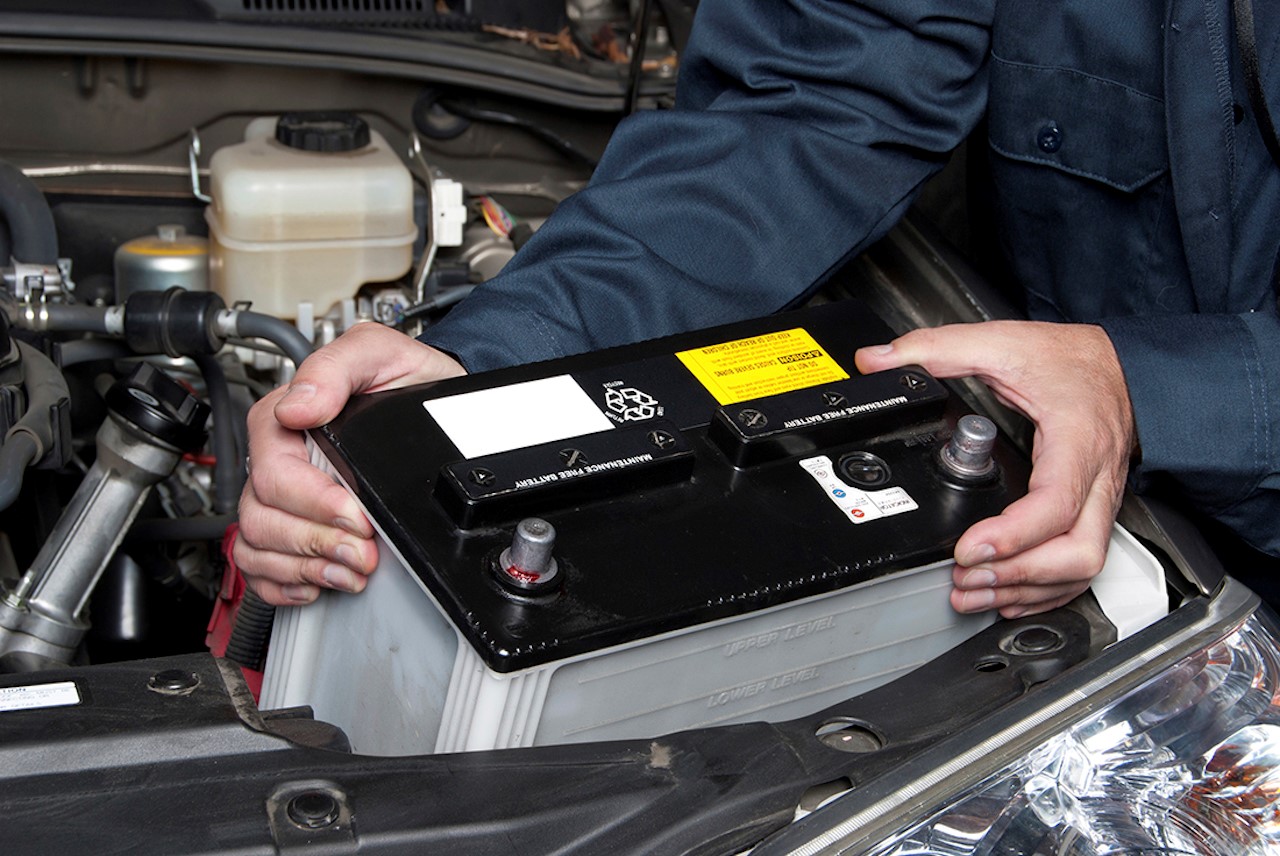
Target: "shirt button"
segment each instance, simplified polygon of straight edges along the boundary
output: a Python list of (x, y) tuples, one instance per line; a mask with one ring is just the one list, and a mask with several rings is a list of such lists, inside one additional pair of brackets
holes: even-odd
[(1058, 152), (1061, 147), (1063, 139), (1063, 134), (1056, 122), (1049, 121), (1038, 130), (1036, 137), (1037, 146), (1043, 151), (1050, 154)]

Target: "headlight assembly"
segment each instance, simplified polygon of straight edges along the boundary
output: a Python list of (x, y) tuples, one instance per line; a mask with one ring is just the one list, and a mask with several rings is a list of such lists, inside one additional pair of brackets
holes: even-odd
[(1280, 852), (1280, 638), (1271, 614), (1253, 611), (1256, 603), (1240, 585), (1229, 582), (1196, 616), (1180, 615), (1181, 627), (1125, 641), (1079, 671), (1071, 688), (1047, 687), (1018, 703), (991, 733), (950, 741), (951, 758), (934, 757), (932, 769), (899, 770), (911, 776), (851, 793), (786, 832), (758, 852), (867, 854), (871, 856), (1102, 856), (1172, 854), (1268, 854)]

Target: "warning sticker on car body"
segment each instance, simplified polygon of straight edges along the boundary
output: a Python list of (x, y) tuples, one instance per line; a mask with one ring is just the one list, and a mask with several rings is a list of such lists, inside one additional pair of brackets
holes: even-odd
[(680, 352), (675, 354), (721, 405), (732, 404), (848, 378), (849, 374), (801, 327)]

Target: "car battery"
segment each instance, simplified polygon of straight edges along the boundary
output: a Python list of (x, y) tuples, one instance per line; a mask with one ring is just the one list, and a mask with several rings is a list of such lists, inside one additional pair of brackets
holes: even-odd
[(356, 752), (381, 755), (458, 751), (651, 736), (687, 728), (806, 715), (901, 676), (987, 626), (996, 615), (959, 615), (949, 606), (953, 545), (970, 524), (998, 513), (1026, 490), (1030, 463), (982, 419), (965, 428), (966, 410), (945, 386), (918, 367), (859, 376), (852, 357), (858, 347), (889, 341), (893, 335), (862, 302), (849, 300), (664, 339), (354, 398), (337, 420), (311, 433), (314, 461), (332, 472), (360, 501), (377, 530), (380, 562), (361, 595), (325, 591), (314, 604), (278, 610), (265, 673), (262, 707), (311, 706), (316, 717), (344, 728)]

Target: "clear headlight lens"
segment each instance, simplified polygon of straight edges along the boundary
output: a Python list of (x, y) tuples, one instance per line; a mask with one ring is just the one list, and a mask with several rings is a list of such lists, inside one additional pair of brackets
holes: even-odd
[(1053, 737), (917, 825), (870, 850), (877, 856), (980, 856), (1000, 854), (1099, 856), (1174, 854), (1278, 854), (1280, 846), (1280, 648), (1267, 622), (1255, 615), (1230, 635), (1178, 662), (1098, 712)]

